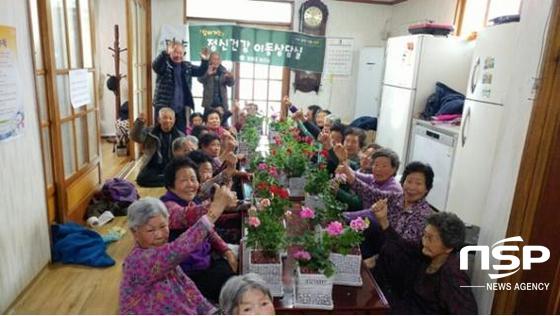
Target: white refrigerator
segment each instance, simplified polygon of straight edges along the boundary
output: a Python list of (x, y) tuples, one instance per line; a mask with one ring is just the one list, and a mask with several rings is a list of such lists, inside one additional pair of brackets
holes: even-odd
[(450, 183), (447, 210), (455, 213), (468, 224), (481, 225), (483, 212), (491, 180), (489, 176), (492, 172), (496, 146), (501, 130), (501, 123), (504, 110), (504, 102), (512, 73), (516, 45), (518, 33), (518, 23), (509, 23), (489, 27), (480, 32), (474, 51), (463, 112), (463, 116)]
[(458, 38), (428, 35), (411, 35), (391, 38), (388, 40), (386, 52), (386, 62), (382, 94), (382, 98), (376, 140), (379, 145), (393, 149), (399, 156), (401, 163), (398, 173), (402, 173), (406, 161), (412, 124), (412, 119), (424, 111), (427, 99), (435, 90), (435, 85), (438, 80), (458, 91), (462, 91), (467, 82), (469, 66), (472, 58), (473, 44)]

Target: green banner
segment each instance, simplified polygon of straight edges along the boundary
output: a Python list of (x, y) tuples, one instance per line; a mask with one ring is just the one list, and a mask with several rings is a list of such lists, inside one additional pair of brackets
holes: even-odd
[(190, 56), (198, 56), (203, 47), (207, 47), (211, 50), (218, 52), (223, 60), (230, 60), (236, 62), (246, 62), (288, 67), (294, 69), (315, 72), (322, 72), (325, 50), (325, 37), (308, 35), (300, 33), (263, 29), (250, 27), (242, 27), (234, 25), (188, 25), (189, 35)]

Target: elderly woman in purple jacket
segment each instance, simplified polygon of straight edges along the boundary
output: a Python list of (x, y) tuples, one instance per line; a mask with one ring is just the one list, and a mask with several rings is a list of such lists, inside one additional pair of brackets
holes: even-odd
[(120, 284), (119, 313), (124, 314), (213, 314), (217, 309), (205, 299), (194, 284), (180, 268), (179, 264), (191, 255), (208, 237), (213, 231), (214, 223), (221, 215), (226, 207), (236, 200), (235, 194), (226, 187), (220, 187), (216, 186), (216, 193), (207, 213), (173, 242), (168, 242), (169, 230), (169, 214), (162, 201), (154, 198), (144, 198), (133, 203), (128, 209), (128, 220), (130, 229), (134, 236), (136, 243), (123, 264), (123, 277)]

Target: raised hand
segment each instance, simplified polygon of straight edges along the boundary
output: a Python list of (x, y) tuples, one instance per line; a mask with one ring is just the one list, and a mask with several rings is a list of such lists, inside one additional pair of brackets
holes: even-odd
[(348, 184), (352, 184), (355, 180), (355, 175), (353, 170), (346, 164), (339, 164), (335, 171), (336, 174), (344, 174), (346, 177), (346, 181)]
[(336, 156), (341, 164), (345, 164), (347, 162), (348, 158), (348, 154), (346, 148), (341, 144), (336, 144), (333, 150)]
[(304, 118), (304, 114), (303, 111), (299, 110), (297, 112), (293, 114), (292, 118), (297, 121), (302, 121), (306, 118)]
[(238, 159), (236, 155), (232, 152), (229, 152), (225, 155), (224, 159), (228, 166), (228, 168), (233, 168), (234, 170), (237, 164), (238, 160)]
[(371, 206), (371, 209), (375, 216), (382, 229), (386, 229), (389, 225), (388, 218), (387, 219), (388, 209), (387, 198), (379, 200)]
[(205, 60), (209, 60), (210, 54), (210, 49), (209, 51), (208, 47), (204, 47), (201, 51), (200, 53), (201, 59)]
[(237, 198), (236, 193), (232, 192), (226, 185), (220, 186), (214, 183), (215, 194), (214, 192), (213, 200), (210, 206), (208, 213), (208, 218), (214, 223), (221, 215), (226, 208), (237, 203)]

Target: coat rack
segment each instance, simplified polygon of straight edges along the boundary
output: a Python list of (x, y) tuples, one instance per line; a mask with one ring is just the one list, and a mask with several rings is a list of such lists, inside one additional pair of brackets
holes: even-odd
[(119, 43), (119, 26), (114, 24), (114, 40), (113, 47), (107, 48), (112, 51), (114, 60), (115, 74), (114, 76), (108, 75), (112, 78), (114, 78), (114, 90), (112, 90), (115, 94), (115, 111), (116, 119), (118, 119), (120, 110), (121, 103), (120, 92), (120, 80), (126, 77), (126, 75), (120, 75), (120, 53), (126, 51), (126, 48), (120, 48)]

